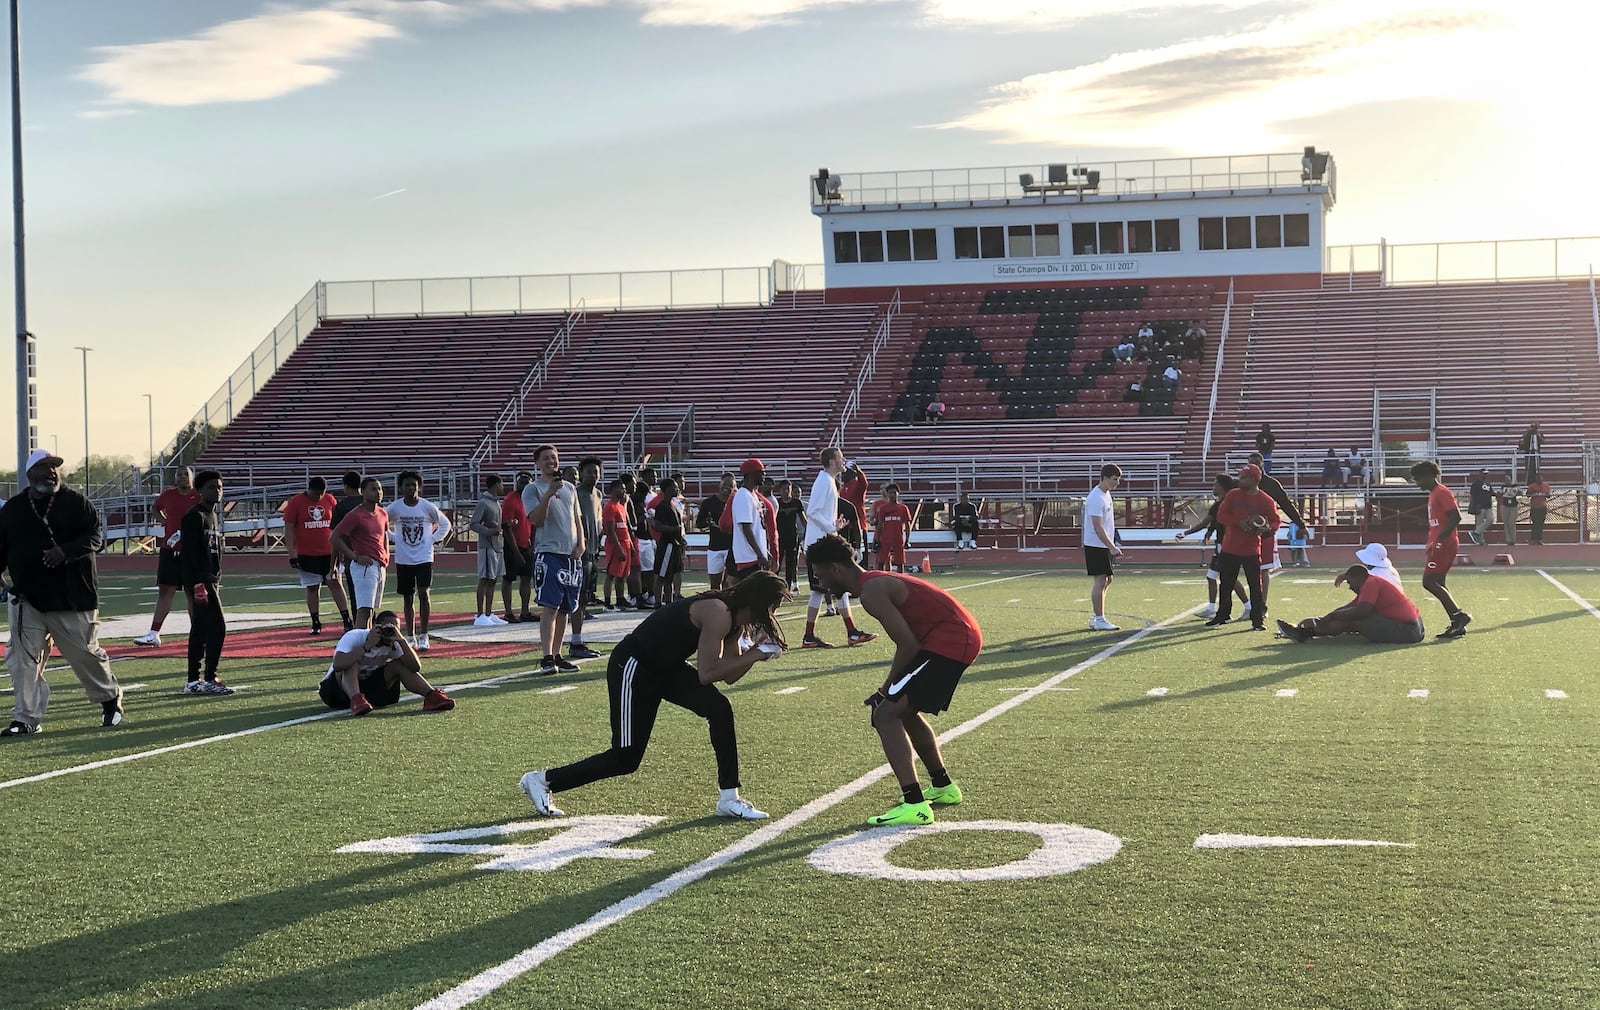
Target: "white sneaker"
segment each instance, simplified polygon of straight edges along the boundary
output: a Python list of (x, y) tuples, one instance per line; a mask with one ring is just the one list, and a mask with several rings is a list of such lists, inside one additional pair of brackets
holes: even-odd
[(489, 615), (485, 615), (492, 626), (505, 626), (511, 623), (497, 615), (491, 614)]
[(1089, 623), (1090, 630), (1111, 631), (1121, 630), (1119, 626), (1115, 625), (1105, 618), (1101, 616), (1094, 616)]
[(752, 820), (767, 819), (770, 815), (757, 809), (745, 798), (736, 796), (730, 799), (719, 799), (715, 811), (718, 816), (737, 819)]
[(1210, 618), (1215, 616), (1216, 612), (1216, 608), (1215, 604), (1207, 603), (1199, 612), (1197, 616), (1204, 618)]
[(495, 620), (489, 615), (479, 614), (474, 618), (473, 627), (491, 627), (495, 626)]
[(538, 814), (547, 817), (564, 817), (564, 812), (554, 806), (544, 769), (529, 772), (522, 776), (519, 783), (522, 790), (529, 798)]
[(427, 651), (430, 647), (429, 638), (427, 634), (421, 634), (416, 636), (414, 643), (415, 648), (419, 651)]
[(158, 647), (162, 644), (158, 633), (153, 629), (134, 639), (132, 643), (139, 646), (154, 647)]

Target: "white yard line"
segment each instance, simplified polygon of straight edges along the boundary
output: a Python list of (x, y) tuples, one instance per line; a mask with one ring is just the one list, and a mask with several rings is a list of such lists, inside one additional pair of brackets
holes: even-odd
[(1288, 688), (1284, 689), (1276, 690), (1275, 696), (1281, 698), (1290, 698), (1295, 697), (1298, 693), (1298, 689)]
[(1019, 575), (994, 579), (981, 582), (952, 587), (947, 592), (953, 592), (1012, 581), (1047, 574), (1043, 571), (1034, 571)]
[(1568, 695), (1564, 690), (1554, 689), (1546, 689), (1544, 692), (1545, 698), (1553, 700), (1560, 700), (1567, 699)]
[[(885, 764), (747, 835), (697, 863), (681, 869), (657, 883), (594, 914), (585, 921), (560, 932), (419, 1006), (418, 1010), (458, 1010), (478, 1000), (606, 928), (694, 883), (743, 855), (753, 851), (869, 788), (891, 774), (889, 767)], [(1157, 630), (1192, 616), (1201, 608), (1197, 606), (1130, 634), (1076, 665), (999, 704), (943, 734), (939, 740), (945, 744), (976, 729), (1092, 667)]]
[[(211, 744), (349, 714), (345, 711), (329, 710), (312, 715), (193, 740), (145, 751), (134, 752), (116, 757), (55, 770), (21, 778), (0, 782), (0, 790), (48, 780), (76, 773), (94, 770)], [(496, 686), (508, 680), (538, 674), (536, 669), (458, 685), (442, 685), (456, 691)], [(420, 702), (421, 698), (414, 698), (410, 701)]]
[(1537, 569), (1537, 573), (1553, 585), (1569, 598), (1593, 616), (1600, 620), (1600, 610), (1542, 569)]
[(1427, 699), (1430, 693), (1428, 689), (1411, 689), (1408, 693), (1408, 698), (1415, 699)]
[(773, 692), (777, 695), (790, 695), (799, 693), (808, 689), (804, 686), (794, 686), (782, 689)]

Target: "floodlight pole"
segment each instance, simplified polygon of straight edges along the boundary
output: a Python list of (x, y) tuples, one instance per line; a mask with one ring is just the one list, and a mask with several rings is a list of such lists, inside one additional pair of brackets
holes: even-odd
[(87, 371), (87, 354), (94, 349), (83, 345), (74, 347), (82, 353), (84, 428), (84, 485), (86, 490), (91, 487), (88, 482), (91, 471), (89, 453), (89, 409)]
[(16, 327), (16, 457), (19, 486), (25, 481), (23, 470), (36, 435), (35, 387), (30, 365), (33, 354), (33, 339), (27, 327), (24, 204), (20, 83), (20, 57), (18, 0), (10, 0), (10, 50), (14, 255), (14, 288)]

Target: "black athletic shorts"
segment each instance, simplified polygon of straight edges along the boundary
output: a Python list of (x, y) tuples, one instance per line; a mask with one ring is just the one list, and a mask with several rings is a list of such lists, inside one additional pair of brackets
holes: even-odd
[(669, 579), (681, 574), (684, 569), (684, 546), (668, 540), (661, 540), (657, 545), (654, 572), (657, 578)]
[[(388, 683), (382, 669), (358, 678), (358, 687), (375, 709), (393, 705), (400, 699), (402, 688), (397, 677), (393, 684)], [(328, 707), (339, 710), (348, 709), (352, 701), (342, 687), (337, 677), (330, 671), (319, 684), (319, 695)]]
[(518, 546), (515, 553), (508, 551), (504, 551), (505, 570), (502, 578), (505, 583), (509, 584), (525, 578), (530, 580), (533, 576), (534, 556), (531, 547), (525, 551)]
[(333, 570), (333, 559), (331, 555), (320, 555), (316, 556), (300, 555), (297, 558), (297, 567), (300, 572), (322, 576), (325, 583)]
[(398, 577), (398, 592), (403, 597), (412, 596), (417, 589), (427, 590), (431, 588), (433, 569), (432, 562), (413, 565), (395, 565)]
[(159, 552), (157, 570), (157, 585), (161, 586), (182, 587), (183, 581), (178, 552), (162, 547)]
[(1113, 574), (1111, 554), (1109, 548), (1086, 546), (1083, 549), (1087, 574), (1091, 576), (1109, 576)]
[(809, 590), (816, 593), (828, 593), (832, 591), (819, 581), (809, 560), (807, 560), (806, 567), (807, 579)]
[(953, 659), (923, 649), (916, 654), (906, 672), (890, 684), (887, 694), (890, 699), (906, 696), (914, 710), (934, 714), (948, 709), (954, 692), (967, 666)]

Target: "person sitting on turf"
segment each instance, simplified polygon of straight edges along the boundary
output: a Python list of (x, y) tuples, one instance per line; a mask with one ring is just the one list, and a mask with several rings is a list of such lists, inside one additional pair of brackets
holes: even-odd
[(442, 691), (432, 686), (420, 672), (420, 659), (411, 643), (399, 633), (398, 617), (393, 610), (384, 610), (374, 617), (372, 628), (357, 628), (344, 634), (337, 644), (335, 656), (319, 686), (319, 695), (331, 709), (348, 708), (355, 717), (399, 702), (401, 686), (423, 697), (423, 710), (427, 712), (453, 710), (456, 702)]
[(1320, 618), (1309, 618), (1294, 626), (1279, 619), (1277, 626), (1282, 637), (1301, 644), (1315, 637), (1331, 637), (1348, 634), (1360, 634), (1369, 642), (1380, 644), (1416, 644), (1422, 641), (1425, 633), (1420, 613), (1400, 588), (1387, 580), (1370, 573), (1362, 564), (1350, 567), (1341, 577), (1357, 595), (1354, 600)]

